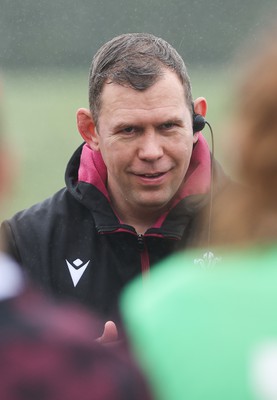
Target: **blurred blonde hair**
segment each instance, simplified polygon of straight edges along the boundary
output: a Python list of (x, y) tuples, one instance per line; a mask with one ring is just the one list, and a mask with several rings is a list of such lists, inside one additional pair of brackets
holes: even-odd
[(261, 32), (257, 40), (252, 42), (252, 47), (248, 43), (243, 52), (244, 56), (240, 61), (240, 71), (235, 92), (234, 115), (232, 126), (232, 140), (236, 155), (236, 163), (233, 167), (236, 175), (246, 187), (233, 189), (223, 195), (216, 206), (214, 221), (214, 241), (218, 244), (242, 244), (253, 242), (273, 241), (277, 239), (277, 25), (275, 24), (265, 32)]

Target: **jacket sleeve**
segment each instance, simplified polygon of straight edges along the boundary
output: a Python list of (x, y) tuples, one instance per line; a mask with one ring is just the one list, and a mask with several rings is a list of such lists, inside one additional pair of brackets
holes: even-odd
[(21, 264), (22, 261), (20, 255), (16, 242), (12, 229), (9, 222), (6, 220), (1, 224), (0, 231), (0, 235), (1, 245), (3, 249), (3, 251), (13, 258), (17, 263)]

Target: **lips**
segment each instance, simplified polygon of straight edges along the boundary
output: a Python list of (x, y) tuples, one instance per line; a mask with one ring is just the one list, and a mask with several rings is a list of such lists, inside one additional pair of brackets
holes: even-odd
[(155, 173), (151, 174), (139, 174), (139, 176), (142, 176), (148, 178), (155, 178), (163, 175), (165, 173)]
[(158, 172), (156, 173), (152, 173), (140, 174), (136, 174), (137, 176), (145, 178), (152, 179), (157, 178), (164, 175), (166, 173), (162, 172)]

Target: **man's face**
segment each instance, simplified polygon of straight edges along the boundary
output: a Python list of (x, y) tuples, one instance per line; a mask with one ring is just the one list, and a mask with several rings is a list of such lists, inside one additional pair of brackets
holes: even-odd
[(190, 162), (193, 144), (196, 139), (193, 135), (191, 114), (185, 100), (184, 91), (182, 84), (176, 74), (167, 70), (164, 75), (151, 87), (142, 92), (113, 83), (105, 84), (101, 99), (101, 108), (99, 116), (97, 133), (98, 145), (107, 168), (108, 174), (107, 186), (115, 209), (124, 210), (128, 213), (145, 213), (151, 211), (166, 210), (170, 205), (182, 183)]

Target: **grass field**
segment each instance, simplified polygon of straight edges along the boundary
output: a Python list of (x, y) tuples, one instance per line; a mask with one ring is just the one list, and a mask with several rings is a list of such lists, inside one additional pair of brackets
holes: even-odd
[[(19, 72), (3, 71), (4, 111), (6, 135), (14, 150), (14, 159), (18, 166), (18, 172), (11, 198), (2, 213), (1, 218), (9, 217), (17, 211), (27, 207), (49, 196), (64, 185), (64, 173), (67, 162), (74, 150), (82, 141), (76, 127), (76, 110), (80, 107), (88, 107), (87, 92), (87, 71), (62, 71)], [(207, 118), (212, 125), (215, 133), (216, 153), (216, 158), (225, 163), (221, 149), (222, 137), (221, 126), (225, 119), (227, 111), (229, 88), (228, 73), (222, 69), (217, 71), (207, 71), (200, 70), (191, 74), (193, 97), (204, 96), (208, 101), (209, 106)], [(210, 143), (209, 131), (207, 127), (204, 132)]]

